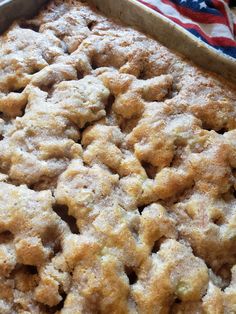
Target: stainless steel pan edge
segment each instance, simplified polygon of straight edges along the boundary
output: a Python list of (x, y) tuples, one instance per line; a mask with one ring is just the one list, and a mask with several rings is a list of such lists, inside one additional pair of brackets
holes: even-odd
[(24, 17), (32, 17), (41, 7), (41, 6), (47, 2), (47, 0), (0, 0), (0, 33), (4, 31), (14, 20)]
[[(217, 51), (199, 40), (181, 27), (164, 17), (158, 13), (139, 3), (134, 0), (81, 0), (84, 2), (90, 3), (98, 8), (102, 12), (109, 16), (117, 18), (126, 24), (136, 27), (155, 38), (165, 46), (176, 52), (180, 53), (198, 65), (208, 70), (219, 74), (227, 79), (234, 84), (236, 83), (236, 60)], [(47, 0), (0, 0), (0, 33), (4, 30), (17, 18), (33, 16)]]

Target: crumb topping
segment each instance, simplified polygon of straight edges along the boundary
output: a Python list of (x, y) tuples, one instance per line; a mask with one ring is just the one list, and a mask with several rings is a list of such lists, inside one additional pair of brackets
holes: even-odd
[(5, 314), (76, 314), (109, 313), (172, 314), (188, 313), (227, 314), (236, 313), (236, 87), (215, 75), (202, 70), (142, 33), (104, 16), (86, 4), (71, 0), (50, 2), (34, 19), (15, 22), (0, 38), (0, 313)]

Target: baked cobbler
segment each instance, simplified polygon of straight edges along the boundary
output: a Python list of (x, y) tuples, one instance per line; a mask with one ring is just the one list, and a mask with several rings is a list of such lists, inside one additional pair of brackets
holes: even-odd
[(117, 313), (163, 314), (167, 313), (204, 314), (236, 313), (236, 87), (215, 75), (202, 70), (138, 31), (105, 17), (92, 8), (77, 1), (53, 1), (33, 19), (16, 22), (0, 39), (0, 283), (0, 314), (57, 313), (68, 314)]

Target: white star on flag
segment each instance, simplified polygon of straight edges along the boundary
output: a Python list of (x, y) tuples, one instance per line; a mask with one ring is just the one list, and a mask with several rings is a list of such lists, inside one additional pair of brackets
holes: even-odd
[(187, 1), (187, 0), (181, 0), (180, 3), (188, 2)]
[(200, 9), (205, 8), (207, 8), (207, 6), (205, 2), (204, 1), (200, 3), (199, 2), (200, 8)]

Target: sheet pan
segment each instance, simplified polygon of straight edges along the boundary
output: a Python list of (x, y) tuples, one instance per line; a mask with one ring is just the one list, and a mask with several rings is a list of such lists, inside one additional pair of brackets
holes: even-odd
[[(92, 4), (105, 14), (119, 19), (126, 24), (137, 28), (152, 36), (167, 47), (183, 55), (205, 69), (219, 74), (233, 83), (236, 83), (236, 60), (217, 51), (198, 39), (182, 28), (158, 13), (133, 0), (83, 0), (83, 2), (87, 2)], [(0, 33), (4, 31), (14, 20), (23, 17), (29, 17), (34, 15), (47, 0), (0, 0)]]
[(46, 0), (0, 0), (0, 33), (1, 33), (16, 19), (24, 17), (32, 17), (42, 6), (44, 4), (48, 1)]

